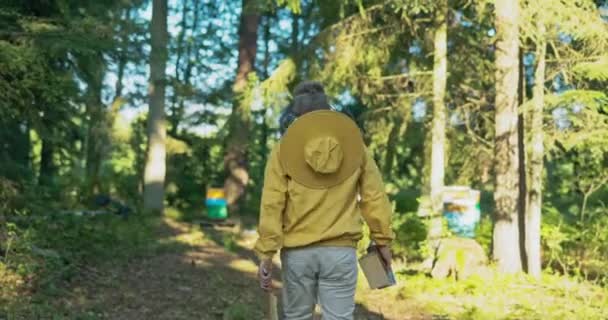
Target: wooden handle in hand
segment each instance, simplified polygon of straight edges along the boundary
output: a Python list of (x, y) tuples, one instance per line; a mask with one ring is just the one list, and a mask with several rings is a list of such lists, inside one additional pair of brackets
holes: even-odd
[(269, 294), (268, 292), (269, 302), (269, 320), (279, 320), (278, 313), (278, 303), (277, 298), (274, 293), (270, 292)]

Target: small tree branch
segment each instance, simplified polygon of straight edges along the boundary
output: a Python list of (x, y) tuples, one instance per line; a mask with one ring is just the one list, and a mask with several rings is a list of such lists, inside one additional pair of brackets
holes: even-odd
[(368, 79), (384, 81), (397, 79), (408, 78), (419, 76), (433, 75), (433, 71), (418, 71), (416, 72), (411, 72), (399, 74), (383, 76), (373, 77), (363, 77), (367, 79)]

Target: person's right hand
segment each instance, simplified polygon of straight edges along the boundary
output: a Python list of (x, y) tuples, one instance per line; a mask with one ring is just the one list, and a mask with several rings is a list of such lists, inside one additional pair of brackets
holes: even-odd
[(260, 284), (260, 286), (264, 291), (271, 292), (273, 288), (272, 283), (272, 260), (262, 260), (259, 266), (258, 277)]
[(385, 264), (385, 266), (387, 270), (391, 268), (392, 260), (392, 254), (390, 250), (390, 247), (386, 245), (381, 245), (383, 246), (378, 245), (377, 248), (380, 255)]

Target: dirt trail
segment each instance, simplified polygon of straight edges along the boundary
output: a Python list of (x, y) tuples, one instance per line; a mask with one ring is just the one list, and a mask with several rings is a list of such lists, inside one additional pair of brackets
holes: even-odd
[[(228, 251), (223, 244), (235, 239), (234, 234), (224, 230), (204, 229), (202, 233), (198, 227), (188, 224), (167, 220), (159, 242), (166, 244), (166, 248), (146, 258), (139, 258), (119, 266), (106, 266), (90, 269), (78, 279), (70, 290), (71, 294), (63, 302), (71, 308), (90, 315), (95, 319), (126, 319), (130, 320), (149, 319), (192, 319), (229, 320), (245, 319), (249, 320), (266, 319), (267, 297), (258, 288), (255, 276), (256, 266), (251, 258), (253, 254), (251, 250), (253, 240), (251, 234), (228, 246), (235, 252)], [(416, 319), (427, 319), (402, 303), (402, 308), (386, 302), (387, 293), (373, 292), (363, 289), (358, 292), (358, 300), (365, 303), (358, 305), (356, 319), (391, 319), (395, 320)]]

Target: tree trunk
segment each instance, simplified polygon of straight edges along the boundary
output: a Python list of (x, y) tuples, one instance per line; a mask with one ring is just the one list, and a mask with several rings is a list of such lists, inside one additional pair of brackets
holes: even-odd
[[(124, 87), (123, 82), (124, 74), (126, 67), (128, 59), (129, 41), (129, 34), (127, 29), (123, 27), (120, 38), (121, 48), (118, 59), (117, 75), (117, 79), (115, 87), (115, 95), (113, 100), (115, 101), (122, 98), (122, 94)], [(123, 23), (126, 24), (131, 18), (131, 8), (126, 8), (124, 14), (124, 19)]]
[(56, 175), (56, 171), (57, 169), (53, 159), (54, 157), (55, 147), (52, 138), (41, 135), (41, 139), (42, 145), (40, 157), (39, 177), (38, 184), (41, 186), (51, 186)]
[(580, 212), (580, 217), (579, 221), (582, 223), (584, 223), (586, 207), (587, 207), (588, 199), (588, 198), (591, 193), (589, 192), (585, 192), (583, 195), (583, 199)]
[[(262, 65), (263, 79), (266, 80), (270, 75), (270, 69), (269, 71), (271, 56), (269, 45), (271, 39), (271, 27), (274, 22), (273, 16), (270, 14), (268, 14), (264, 17), (263, 32), (264, 51), (263, 56), (263, 67)], [(292, 47), (293, 49), (293, 42)]]
[[(200, 50), (198, 48), (194, 48), (194, 58), (191, 58), (194, 44), (190, 41), (189, 41), (186, 47), (185, 57), (187, 60), (186, 66), (182, 78), (181, 85), (191, 87), (191, 83), (192, 71), (195, 65), (200, 59)], [(175, 111), (175, 117), (174, 124), (175, 128), (174, 137), (182, 139), (185, 137), (179, 135), (177, 129), (181, 120), (182, 120), (185, 112), (185, 104), (186, 98), (182, 92), (182, 96), (179, 97), (179, 107)], [(191, 28), (191, 33), (194, 34), (199, 30), (200, 13), (199, 6), (200, 2), (195, 0), (193, 11), (193, 20)]]
[[(13, 170), (9, 169), (10, 173), (0, 169), (0, 175), (4, 174), (6, 178), (17, 180), (26, 179), (26, 172), (29, 174), (31, 168), (30, 149), (31, 151), (30, 130), (30, 126), (28, 121), (19, 121), (13, 120), (11, 121), (0, 124), (4, 126), (4, 131), (7, 135), (0, 134), (0, 141), (3, 141), (6, 145), (0, 147), (0, 154), (5, 153), (9, 160), (18, 166), (20, 170)], [(2, 150), (3, 147), (7, 149)]]
[[(123, 81), (126, 68), (128, 61), (129, 39), (129, 34), (124, 26), (123, 27), (121, 37), (120, 36), (121, 49), (118, 55), (117, 64), (117, 78), (115, 84), (115, 94), (106, 117), (109, 130), (112, 130), (119, 111), (122, 106), (126, 101), (123, 95), (124, 86)], [(123, 23), (127, 24), (131, 17), (131, 8), (126, 8), (124, 14)]]
[(522, 268), (519, 246), (518, 207), (519, 189), (518, 162), (518, 140), (517, 125), (518, 121), (517, 104), (519, 68), (518, 63), (519, 6), (516, 0), (496, 1), (496, 20), (495, 24), (497, 37), (496, 48), (496, 97), (495, 106), (496, 110), (495, 121), (495, 174), (496, 178), (494, 196), (496, 209), (493, 239), (493, 254), (500, 271), (506, 273), (513, 273), (520, 272)]
[[(517, 125), (518, 133), (518, 170), (519, 176), (518, 227), (520, 231), (519, 234), (519, 244), (522, 266), (526, 272), (527, 270), (528, 262), (526, 248), (526, 234), (524, 231), (526, 227), (527, 193), (526, 157), (525, 136), (525, 129), (524, 112), (521, 110), (518, 114), (518, 121)], [(523, 108), (526, 98), (526, 92), (525, 69), (523, 57), (523, 49), (520, 47), (518, 58), (519, 73), (518, 90), (518, 104), (519, 108)]]
[(233, 89), (235, 99), (229, 125), (230, 131), (224, 161), (225, 170), (227, 175), (224, 185), (225, 192), (230, 212), (235, 213), (239, 208), (238, 204), (244, 195), (249, 179), (247, 153), (249, 136), (251, 92), (247, 88), (247, 79), (249, 74), (254, 71), (254, 65), (257, 48), (257, 32), (260, 16), (255, 7), (255, 1), (249, 0), (243, 0), (242, 5), (243, 9), (240, 22), (239, 35), (239, 49), (237, 73)]
[(122, 79), (124, 78), (124, 73), (126, 66), (126, 58), (123, 56), (121, 56), (118, 62), (117, 81), (116, 80), (115, 92), (115, 96), (113, 100), (115, 101), (122, 98), (122, 92), (124, 87)]
[(299, 29), (300, 15), (293, 12), (292, 13), (292, 22), (291, 43), (291, 47), (292, 55), (296, 57), (299, 47)]
[(447, 14), (448, 8), (447, 0), (441, 0), (435, 17), (434, 54), (433, 79), (433, 104), (431, 136), (431, 160), (429, 185), (430, 215), (429, 227), (427, 236), (430, 242), (429, 245), (434, 250), (437, 246), (439, 240), (443, 233), (443, 218), (441, 214), (443, 206), (443, 194), (445, 171), (446, 115), (445, 99), (447, 76)]
[[(264, 39), (264, 56), (262, 69), (263, 71), (263, 78), (267, 80), (270, 75), (270, 69), (269, 71), (271, 56), (269, 45), (271, 38), (271, 27), (274, 21), (273, 16), (269, 14), (265, 15), (264, 31), (263, 35)], [(261, 150), (260, 150), (262, 162), (266, 164), (268, 153), (268, 137), (270, 133), (267, 116), (268, 116), (268, 109), (270, 108), (265, 108), (262, 113), (261, 136), (260, 142), (261, 146)]]
[[(186, 85), (186, 81), (184, 79), (180, 79), (181, 63), (184, 50), (185, 36), (187, 31), (188, 11), (188, 1), (184, 0), (182, 3), (182, 13), (180, 25), (180, 31), (176, 40), (176, 46), (175, 78), (172, 82), (173, 94), (171, 98), (171, 102), (169, 107), (170, 111), (168, 118), (170, 126), (169, 133), (170, 136), (177, 137), (178, 132), (179, 120), (181, 116), (178, 110), (178, 96), (183, 102), (183, 97), (179, 97), (184, 94), (182, 88)], [(190, 59), (188, 55), (184, 58), (190, 65)]]
[(242, 0), (243, 11), (241, 17), (239, 29), (239, 49), (237, 73), (234, 88), (235, 92), (238, 93), (242, 92), (246, 88), (248, 74), (254, 71), (254, 66), (257, 49), (257, 31), (260, 19), (260, 16), (255, 5), (255, 0)]
[[(121, 51), (120, 51), (117, 63), (117, 78), (115, 84), (115, 94), (109, 111), (108, 120), (109, 129), (112, 129), (119, 111), (122, 106), (125, 102), (123, 95), (124, 86), (123, 81), (126, 67), (128, 60), (129, 33), (123, 28), (121, 38)], [(131, 19), (131, 8), (125, 9), (124, 18), (125, 22)]]
[(144, 176), (144, 209), (158, 211), (162, 212), (164, 199), (164, 187), (166, 168), (166, 149), (165, 142), (166, 136), (165, 113), (164, 109), (165, 101), (165, 85), (167, 54), (168, 31), (167, 30), (167, 0), (153, 0), (153, 8), (151, 28), (150, 80), (149, 87), (149, 109), (147, 127), (147, 133), (148, 137), (146, 162)]
[(442, 209), (442, 191), (444, 186), (445, 166), (446, 119), (446, 110), (444, 101), (446, 92), (447, 72), (447, 0), (441, 0), (440, 7), (436, 13), (435, 22), (437, 27), (434, 38), (434, 58), (433, 81), (433, 102), (432, 135), (431, 163), (430, 186), (430, 195), (433, 214), (439, 214)]
[[(529, 201), (526, 219), (526, 247), (528, 262), (528, 273), (537, 278), (541, 276), (541, 232), (543, 169), (544, 148), (543, 141), (543, 122), (544, 92), (546, 57), (546, 44), (542, 35), (537, 46), (536, 58), (538, 61), (535, 72), (535, 82), (533, 92), (533, 105), (531, 115), (531, 131), (532, 135), (531, 140), (530, 167), (530, 182), (528, 194)], [(539, 23), (539, 31), (544, 35), (544, 25)]]
[[(86, 149), (86, 165), (85, 169), (86, 175), (86, 184), (85, 197), (91, 198), (95, 194), (100, 193), (100, 174), (101, 164), (103, 160), (103, 154), (102, 150), (106, 145), (105, 137), (107, 133), (104, 111), (101, 95), (103, 78), (103, 68), (99, 65), (94, 65), (90, 67), (87, 82), (87, 98), (86, 111), (89, 116)], [(96, 64), (102, 62), (95, 59), (92, 62)]]
[(100, 187), (99, 174), (101, 166), (101, 155), (99, 150), (102, 146), (102, 142), (100, 138), (100, 134), (102, 117), (102, 111), (99, 105), (91, 105), (87, 107), (87, 112), (89, 116), (89, 121), (87, 135), (86, 162), (85, 173), (86, 171), (86, 187), (85, 196), (90, 197), (100, 191)]
[(27, 120), (23, 122), (22, 135), (23, 133), (21, 142), (23, 147), (21, 148), (22, 152), (18, 154), (18, 159), (21, 159), (24, 167), (30, 174), (32, 169), (30, 151), (31, 153), (32, 144), (30, 134), (30, 124)]

